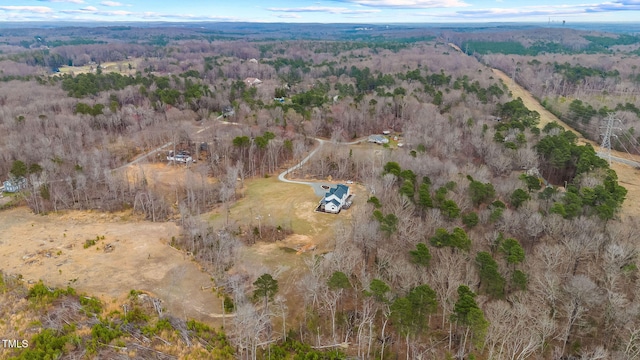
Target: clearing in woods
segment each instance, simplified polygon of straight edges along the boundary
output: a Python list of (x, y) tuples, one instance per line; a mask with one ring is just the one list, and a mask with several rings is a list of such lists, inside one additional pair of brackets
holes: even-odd
[(106, 62), (99, 64), (93, 64), (81, 66), (59, 66), (59, 74), (73, 74), (75, 75), (89, 73), (96, 73), (98, 65), (100, 67), (103, 73), (113, 73), (111, 72), (119, 73), (123, 75), (135, 75), (136, 71), (138, 71), (138, 67), (139, 59), (130, 59), (116, 62)]
[[(273, 274), (280, 283), (280, 291), (288, 300), (300, 295), (296, 287), (301, 277), (306, 273), (304, 259), (313, 253), (322, 254), (332, 251), (335, 245), (335, 231), (349, 225), (355, 207), (366, 201), (365, 189), (357, 184), (349, 185), (355, 195), (353, 208), (344, 210), (338, 215), (314, 212), (320, 198), (309, 185), (285, 183), (278, 181), (277, 176), (268, 178), (246, 180), (242, 189), (237, 192), (243, 197), (230, 207), (228, 225), (232, 229), (242, 227), (245, 231), (257, 228), (259, 232), (269, 227), (291, 229), (294, 233), (281, 241), (274, 242), (260, 241), (244, 248), (240, 255), (244, 259), (239, 263), (251, 266), (236, 270), (249, 272), (257, 277), (266, 272)], [(224, 205), (216, 211), (207, 215), (210, 222), (216, 226), (222, 226), (227, 222)], [(334, 181), (317, 181), (328, 184), (337, 184), (342, 182)], [(294, 179), (304, 181), (315, 181), (311, 179)], [(289, 304), (297, 304), (297, 300)]]
[[(173, 222), (153, 223), (132, 217), (130, 212), (108, 213), (85, 211), (71, 211), (45, 215), (34, 215), (26, 206), (3, 211), (0, 221), (0, 267), (5, 273), (22, 276), (26, 282), (31, 283), (43, 280), (45, 284), (55, 287), (71, 286), (78, 290), (100, 298), (107, 306), (115, 300), (123, 300), (132, 289), (145, 291), (163, 300), (163, 305), (168, 312), (178, 316), (195, 319), (216, 326), (221, 324), (217, 314), (221, 312), (221, 302), (210, 288), (212, 284), (210, 277), (201, 271), (197, 263), (181, 252), (168, 245), (172, 237), (180, 235), (180, 228)], [(94, 240), (96, 244), (85, 247), (88, 240)]]
[[(123, 300), (132, 289), (145, 291), (161, 299), (168, 312), (180, 317), (193, 318), (218, 327), (221, 323), (221, 301), (211, 290), (212, 282), (210, 277), (200, 269), (197, 263), (183, 253), (169, 246), (172, 237), (178, 237), (181, 230), (175, 222), (153, 223), (136, 217), (129, 212), (109, 213), (86, 211), (67, 211), (45, 215), (34, 215), (26, 206), (3, 211), (0, 220), (0, 269), (9, 274), (22, 275), (26, 282), (33, 283), (41, 279), (49, 286), (58, 287), (72, 286), (78, 290), (100, 298), (108, 305), (115, 300)], [(347, 225), (351, 218), (350, 209), (338, 215), (313, 212), (319, 199), (311, 186), (285, 183), (273, 178), (246, 180), (243, 188), (237, 191), (243, 197), (230, 206), (229, 223), (230, 228), (261, 229), (281, 227), (294, 230), (294, 234), (278, 242), (257, 241), (254, 245), (245, 247), (240, 256), (244, 258), (243, 264), (249, 264), (250, 268), (241, 269), (258, 276), (264, 272), (278, 274), (282, 293), (288, 297), (293, 294), (303, 266), (305, 254), (297, 254), (297, 250), (320, 253), (331, 251), (334, 245), (334, 229)], [(150, 184), (169, 190), (192, 177), (200, 178), (198, 172), (192, 173), (184, 167), (161, 164), (139, 164), (128, 169), (130, 180), (143, 175)], [(216, 211), (207, 215), (213, 226), (223, 226), (227, 222), (223, 205)], [(356, 194), (364, 194), (364, 189), (355, 184), (350, 186)], [(365, 200), (361, 197), (355, 196), (354, 205)], [(95, 240), (95, 245), (84, 247), (88, 240)]]
[[(296, 250), (303, 246), (312, 244), (317, 246), (316, 250), (322, 253), (333, 249), (334, 228), (348, 224), (351, 218), (350, 210), (344, 210), (338, 215), (314, 212), (320, 198), (314, 193), (314, 189), (308, 185), (279, 182), (276, 176), (268, 178), (245, 180), (243, 188), (237, 191), (241, 198), (229, 208), (228, 227), (233, 228), (257, 229), (259, 233), (262, 229), (279, 227), (292, 230), (294, 234), (282, 241), (275, 243), (258, 242), (246, 250), (248, 256), (264, 257), (263, 261), (268, 264), (287, 264), (296, 258), (295, 251), (288, 251), (284, 248)], [(208, 216), (214, 226), (224, 226), (227, 221), (224, 205)], [(363, 190), (357, 185), (350, 185), (352, 192), (363, 194)], [(322, 183), (335, 184), (340, 182), (323, 181)], [(361, 199), (356, 195), (354, 205)]]

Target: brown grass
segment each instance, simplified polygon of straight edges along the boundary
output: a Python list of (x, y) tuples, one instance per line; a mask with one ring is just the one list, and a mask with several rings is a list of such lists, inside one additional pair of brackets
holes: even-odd
[[(138, 71), (138, 67), (139, 59), (130, 59), (117, 62), (107, 62), (100, 64), (103, 73), (110, 73), (114, 72), (119, 73), (123, 75), (135, 75), (136, 71)], [(60, 74), (73, 74), (75, 75), (80, 74), (91, 73), (95, 73), (98, 65), (94, 63), (93, 65), (75, 66), (63, 66), (59, 67)], [(133, 69), (129, 69), (129, 65), (130, 63)]]
[[(320, 199), (309, 185), (282, 183), (275, 176), (267, 179), (256, 179), (245, 181), (245, 187), (238, 193), (244, 196), (231, 207), (229, 217), (229, 225), (232, 229), (236, 228), (251, 229), (258, 226), (257, 216), (262, 215), (261, 223), (276, 227), (280, 226), (291, 229), (295, 232), (282, 241), (272, 242), (259, 242), (245, 248), (241, 256), (245, 268), (241, 269), (252, 273), (259, 269), (273, 273), (279, 268), (282, 272), (278, 277), (282, 294), (291, 300), (289, 304), (299, 304), (299, 293), (296, 287), (301, 277), (307, 271), (303, 261), (305, 257), (332, 251), (334, 247), (334, 227), (349, 224), (352, 209), (346, 210), (337, 215), (313, 212)], [(360, 185), (349, 185), (356, 194), (353, 206), (359, 206), (366, 200), (365, 191)], [(223, 208), (208, 215), (210, 221), (219, 226), (224, 226), (226, 219)], [(315, 246), (315, 250), (297, 254), (298, 250), (305, 248), (309, 249)]]
[[(202, 291), (201, 286), (211, 286), (210, 277), (201, 271), (196, 263), (179, 251), (167, 245), (172, 236), (179, 236), (180, 230), (175, 223), (151, 223), (137, 218), (128, 212), (110, 214), (87, 211), (74, 211), (45, 215), (35, 215), (22, 207), (4, 211), (0, 217), (0, 246), (2, 250), (0, 257), (0, 269), (11, 274), (21, 274), (29, 284), (41, 279), (47, 284), (54, 287), (72, 286), (78, 290), (100, 298), (106, 304), (125, 298), (131, 289), (142, 290), (163, 299), (165, 308), (176, 316), (192, 318), (218, 326), (218, 320), (208, 314), (220, 312), (220, 301), (210, 290)], [(82, 247), (87, 239), (96, 240), (96, 244), (87, 248)], [(113, 252), (104, 252), (107, 243), (114, 246)]]

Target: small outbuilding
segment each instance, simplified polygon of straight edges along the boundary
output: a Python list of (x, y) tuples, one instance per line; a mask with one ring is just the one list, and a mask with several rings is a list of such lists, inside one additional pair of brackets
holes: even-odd
[(370, 135), (368, 138), (368, 142), (372, 143), (381, 144), (385, 144), (389, 143), (389, 139), (386, 137), (382, 135)]

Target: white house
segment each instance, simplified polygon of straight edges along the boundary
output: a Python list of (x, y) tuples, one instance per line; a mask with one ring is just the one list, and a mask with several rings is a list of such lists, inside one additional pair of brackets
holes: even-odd
[(261, 84), (262, 82), (261, 80), (256, 78), (249, 77), (244, 80), (244, 81), (247, 86), (255, 86)]
[(340, 211), (345, 205), (350, 194), (348, 186), (342, 184), (338, 184), (336, 188), (331, 188), (325, 195), (321, 202), (320, 208), (326, 212), (331, 213), (339, 213)]

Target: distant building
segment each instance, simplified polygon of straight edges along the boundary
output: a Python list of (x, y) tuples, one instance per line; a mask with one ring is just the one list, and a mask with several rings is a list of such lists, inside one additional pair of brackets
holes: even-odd
[(224, 107), (222, 112), (224, 118), (229, 117), (235, 115), (235, 111), (233, 107), (231, 106), (227, 106), (225, 107)]
[(27, 187), (27, 182), (26, 178), (22, 177), (18, 178), (11, 178), (3, 182), (4, 191), (7, 192), (11, 193), (15, 193)]
[(389, 139), (386, 137), (382, 135), (370, 135), (368, 138), (368, 142), (372, 143), (381, 144), (385, 144), (389, 143)]
[(244, 81), (247, 86), (254, 86), (258, 85), (262, 83), (262, 81), (256, 78), (249, 77), (244, 80)]
[(326, 212), (335, 214), (340, 212), (341, 209), (348, 207), (349, 204), (348, 201), (350, 194), (348, 186), (342, 184), (338, 184), (336, 188), (331, 188), (325, 195), (321, 202), (320, 206), (320, 210)]
[(167, 158), (167, 161), (170, 161), (182, 163), (188, 163), (195, 162), (188, 152), (184, 151), (179, 151), (174, 155), (174, 151), (169, 151)]

